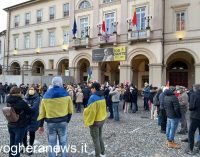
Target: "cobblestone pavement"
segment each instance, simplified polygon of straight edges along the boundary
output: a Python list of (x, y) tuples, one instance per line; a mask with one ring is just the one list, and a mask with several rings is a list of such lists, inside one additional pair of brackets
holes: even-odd
[[(181, 150), (168, 149), (166, 146), (166, 139), (165, 135), (160, 133), (160, 127), (157, 126), (156, 121), (150, 120), (149, 117), (150, 117), (149, 112), (143, 111), (142, 106), (136, 114), (131, 113), (125, 114), (120, 110), (120, 122), (116, 122), (108, 119), (104, 126), (103, 135), (106, 148), (106, 156), (109, 157), (190, 157), (184, 153), (184, 151), (187, 145), (186, 143), (181, 143), (181, 139), (187, 137), (182, 135), (176, 135), (176, 140), (181, 146)], [(68, 157), (92, 157), (92, 155), (89, 155), (93, 150), (92, 140), (91, 139), (88, 128), (84, 127), (81, 113), (75, 113), (72, 118), (71, 122), (68, 126), (68, 136), (69, 138), (68, 143), (71, 145), (76, 145), (79, 152), (77, 153), (70, 153)], [(6, 122), (1, 111), (0, 113), (0, 146), (3, 146), (9, 144), (9, 137), (7, 129)], [(47, 139), (46, 132), (42, 135), (37, 134), (35, 144), (40, 145), (47, 145)], [(35, 153), (32, 157), (47, 157), (47, 155), (43, 153), (44, 154)], [(84, 144), (87, 144), (87, 153), (80, 153)], [(8, 155), (4, 153), (0, 149), (0, 157), (7, 157)], [(1, 110), (3, 105), (1, 103), (0, 110)], [(200, 157), (200, 153), (195, 156)], [(26, 156), (26, 154), (23, 154), (22, 157)], [(122, 103), (119, 107), (122, 108)]]

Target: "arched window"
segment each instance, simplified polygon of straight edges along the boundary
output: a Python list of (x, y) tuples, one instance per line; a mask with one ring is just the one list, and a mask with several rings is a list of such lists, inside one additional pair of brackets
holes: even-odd
[(91, 7), (90, 3), (86, 0), (85, 0), (81, 2), (79, 6), (79, 9), (83, 9), (90, 8)]

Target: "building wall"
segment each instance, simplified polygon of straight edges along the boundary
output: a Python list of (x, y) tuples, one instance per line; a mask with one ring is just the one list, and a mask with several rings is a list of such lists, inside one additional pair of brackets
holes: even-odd
[[(69, 59), (69, 64), (70, 74), (75, 77), (77, 82), (80, 80), (79, 75), (81, 69), (78, 69), (79, 65), (81, 59), (87, 59), (93, 69), (93, 76), (94, 80), (101, 81), (101, 72), (99, 64), (92, 61), (92, 50), (102, 47), (126, 46), (127, 50), (127, 60), (120, 63), (120, 82), (128, 81), (129, 82), (136, 81), (140, 89), (142, 88), (142, 83), (141, 81), (142, 75), (149, 75), (149, 83), (156, 87), (166, 83), (168, 78), (168, 73), (169, 61), (178, 60), (182, 59), (187, 60), (187, 55), (195, 60), (189, 63), (193, 70), (194, 71), (189, 71), (188, 79), (189, 85), (196, 83), (200, 83), (200, 79), (198, 76), (200, 73), (200, 55), (199, 51), (200, 33), (200, 23), (197, 19), (200, 8), (200, 4), (198, 1), (180, 0), (166, 0), (142, 0), (138, 1), (130, 0), (115, 0), (111, 3), (103, 4), (101, 0), (87, 0), (91, 3), (91, 8), (85, 9), (79, 9), (78, 7), (82, 0), (60, 0), (58, 1), (52, 0), (42, 1), (29, 4), (28, 3), (11, 11), (11, 27), (9, 29), (10, 44), (9, 45), (9, 65), (15, 61), (19, 62), (21, 67), (27, 60), (31, 66), (35, 60), (42, 60), (47, 70), (49, 69), (49, 60), (54, 59), (54, 72), (46, 72), (45, 75), (52, 73), (56, 76), (58, 64), (62, 59)], [(133, 11), (135, 6), (139, 7), (146, 6), (146, 16), (152, 16), (150, 23), (151, 30), (149, 41), (133, 42), (131, 45), (128, 39), (128, 26), (127, 19), (132, 19)], [(117, 45), (111, 44), (100, 45), (99, 42), (98, 31), (97, 25), (102, 23), (104, 19), (104, 14), (110, 11), (116, 11), (117, 33)], [(76, 36), (78, 39), (80, 36), (80, 18), (85, 17), (89, 17), (90, 35), (89, 41), (90, 45), (87, 47), (73, 47), (72, 29), (74, 22), (74, 16), (76, 20), (78, 30)], [(149, 71), (137, 73), (133, 71), (132, 62), (134, 58), (139, 55), (143, 55), (149, 60)], [(183, 10), (186, 12), (186, 28), (184, 31), (176, 32), (176, 12)], [(62, 50), (63, 40), (63, 29), (67, 29), (69, 31), (70, 39), (69, 50), (65, 51)], [(41, 30), (43, 38), (43, 46), (40, 50), (40, 54), (36, 54), (36, 32)], [(56, 47), (49, 47), (48, 41), (49, 42), (48, 34), (51, 29), (55, 30), (56, 38)], [(13, 35), (19, 34), (20, 43), (19, 46), (18, 54), (14, 55)], [(31, 37), (31, 45), (30, 49), (24, 49), (24, 34), (29, 32)], [(63, 18), (63, 4), (68, 2), (70, 3), (70, 18)], [(56, 6), (56, 19), (52, 21), (49, 21), (49, 6)], [(43, 10), (43, 22), (39, 24), (36, 23), (36, 10), (41, 9)], [(24, 16), (26, 12), (31, 12), (31, 22), (29, 26), (24, 26)], [(20, 26), (17, 28), (13, 28), (14, 16), (20, 14)], [(179, 52), (183, 52), (183, 56), (174, 55)], [(164, 41), (163, 40), (163, 26), (164, 22)], [(164, 1), (165, 3), (165, 13), (164, 10)]]

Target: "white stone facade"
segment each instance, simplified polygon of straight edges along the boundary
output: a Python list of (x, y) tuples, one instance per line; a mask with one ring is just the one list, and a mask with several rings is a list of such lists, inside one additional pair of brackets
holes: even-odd
[[(70, 70), (70, 75), (74, 77), (76, 82), (82, 82), (86, 80), (88, 67), (91, 67), (93, 72), (92, 79), (101, 82), (109, 81), (110, 83), (133, 82), (140, 90), (143, 86), (143, 83), (147, 81), (154, 86), (160, 86), (168, 81), (172, 82), (172, 85), (177, 84), (184, 85), (189, 87), (195, 83), (200, 83), (200, 55), (199, 50), (200, 42), (200, 23), (197, 19), (200, 6), (199, 1), (179, 0), (123, 0), (113, 0), (109, 3), (106, 3), (102, 0), (50, 0), (46, 1), (42, 0), (33, 0), (5, 9), (8, 13), (8, 21), (7, 48), (8, 60), (5, 56), (5, 65), (11, 68), (13, 63), (17, 62), (21, 68), (27, 65), (33, 71), (37, 71), (46, 75), (64, 75), (64, 70)], [(127, 61), (104, 63), (93, 62), (92, 57), (92, 51), (96, 49), (110, 47), (126, 46), (127, 52)], [(148, 25), (147, 18), (145, 21), (145, 26), (143, 31), (146, 33), (145, 40), (136, 40), (130, 37), (132, 32), (128, 31), (129, 25), (126, 20), (132, 18), (134, 7), (139, 8), (145, 8), (145, 17), (151, 17), (149, 23), (150, 29), (145, 29)], [(116, 34), (112, 35), (118, 39), (112, 43), (107, 42), (101, 43), (98, 34), (99, 30), (97, 25), (101, 25), (107, 13), (113, 13), (114, 17), (114, 22), (118, 22), (116, 29)], [(88, 29), (88, 33), (89, 37), (85, 39), (79, 39), (81, 34), (81, 24), (80, 19), (86, 18)], [(69, 48), (63, 52), (63, 47), (64, 40), (63, 31), (67, 31), (70, 37), (69, 45), (64, 46)], [(42, 46), (38, 52), (36, 40), (36, 35), (38, 31), (42, 34)], [(49, 47), (49, 32), (54, 32), (56, 41), (55, 46)], [(72, 29), (74, 22), (74, 16), (77, 24), (77, 29), (76, 40), (72, 39)], [(69, 16), (63, 18), (63, 5), (69, 2)], [(54, 20), (49, 20), (49, 7), (56, 7)], [(24, 39), (27, 34), (30, 36), (30, 48), (25, 49), (25, 43)], [(42, 21), (37, 23), (36, 11), (42, 9)], [(30, 25), (25, 25), (25, 13), (30, 13)], [(180, 26), (182, 30), (177, 30), (177, 20), (179, 13), (182, 19)], [(20, 16), (19, 27), (15, 28), (14, 18), (18, 15)], [(14, 40), (16, 36), (20, 39), (17, 52), (15, 47)], [(43, 71), (35, 65), (36, 61), (41, 61), (38, 65), (44, 69)], [(81, 9), (79, 8), (82, 3), (85, 8), (89, 4), (89, 8)], [(32, 75), (28, 70), (25, 73)], [(59, 64), (65, 59), (65, 63)], [(82, 44), (86, 42), (86, 45)]]

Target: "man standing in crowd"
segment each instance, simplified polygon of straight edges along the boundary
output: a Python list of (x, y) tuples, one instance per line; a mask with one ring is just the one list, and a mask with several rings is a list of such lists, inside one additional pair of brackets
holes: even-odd
[(4, 103), (5, 99), (5, 90), (3, 85), (2, 84), (1, 82), (0, 84), (0, 103)]
[(188, 96), (186, 92), (185, 93), (185, 88), (180, 86), (179, 89), (177, 89), (180, 94), (178, 98), (180, 104), (181, 118), (181, 130), (177, 133), (180, 134), (186, 134), (188, 130), (187, 125), (186, 115), (189, 104), (188, 100)]
[(167, 144), (168, 148), (171, 148), (180, 149), (180, 146), (174, 142), (175, 134), (179, 123), (180, 117), (181, 119), (180, 105), (178, 99), (175, 95), (174, 93), (175, 91), (175, 87), (170, 87), (170, 89), (166, 89), (164, 92), (165, 97), (164, 98), (164, 107), (166, 111), (167, 119), (167, 127), (166, 131), (167, 139)]
[(193, 90), (194, 90), (194, 94), (193, 92), (190, 97), (189, 110), (191, 111), (190, 114), (190, 122), (189, 135), (188, 133), (189, 137), (189, 146), (187, 150), (186, 149), (186, 153), (193, 155), (194, 153), (193, 149), (194, 147), (194, 136), (197, 129), (198, 127), (200, 131), (200, 84), (196, 84), (198, 85), (194, 85)]
[(145, 85), (145, 86), (143, 90), (144, 98), (144, 109), (148, 111), (149, 111), (149, 105), (148, 104), (150, 92), (150, 87), (148, 83), (146, 81), (144, 85)]
[(100, 91), (100, 87), (101, 87), (99, 83), (96, 82), (91, 85), (91, 90), (92, 94), (88, 102), (87, 109), (86, 107), (83, 114), (84, 116), (84, 122), (85, 126), (89, 126), (90, 130), (90, 133), (94, 144), (95, 152), (95, 157), (99, 157), (102, 155), (104, 155), (105, 151), (104, 143), (102, 137), (102, 131), (105, 120), (107, 116), (106, 106), (106, 102), (102, 91)]
[(82, 90), (83, 94), (83, 105), (85, 109), (87, 106), (88, 100), (90, 95), (90, 91), (87, 85), (85, 83)]
[(164, 100), (165, 94), (164, 96), (164, 91), (168, 89), (168, 87), (164, 87), (162, 90), (162, 92), (159, 96), (160, 111), (161, 125), (161, 133), (166, 133), (166, 128), (167, 120), (166, 111), (164, 107)]
[(54, 149), (57, 144), (57, 138), (58, 136), (59, 143), (61, 148), (65, 149), (60, 152), (62, 157), (67, 157), (67, 153), (66, 149), (67, 143), (67, 124), (70, 121), (73, 110), (73, 104), (71, 99), (68, 93), (62, 86), (63, 86), (63, 82), (61, 77), (54, 77), (52, 80), (52, 85), (53, 87), (46, 92), (41, 102), (38, 120), (40, 120), (40, 125), (39, 132), (43, 134), (44, 130), (43, 126), (44, 120), (47, 122), (48, 136), (48, 141), (50, 148), (49, 153), (49, 157), (55, 157), (56, 155), (55, 149)]
[(117, 87), (118, 88), (113, 87), (110, 92), (109, 94), (111, 95), (112, 101), (112, 105), (113, 109), (114, 119), (115, 121), (119, 121), (119, 109), (120, 95), (119, 88)]

